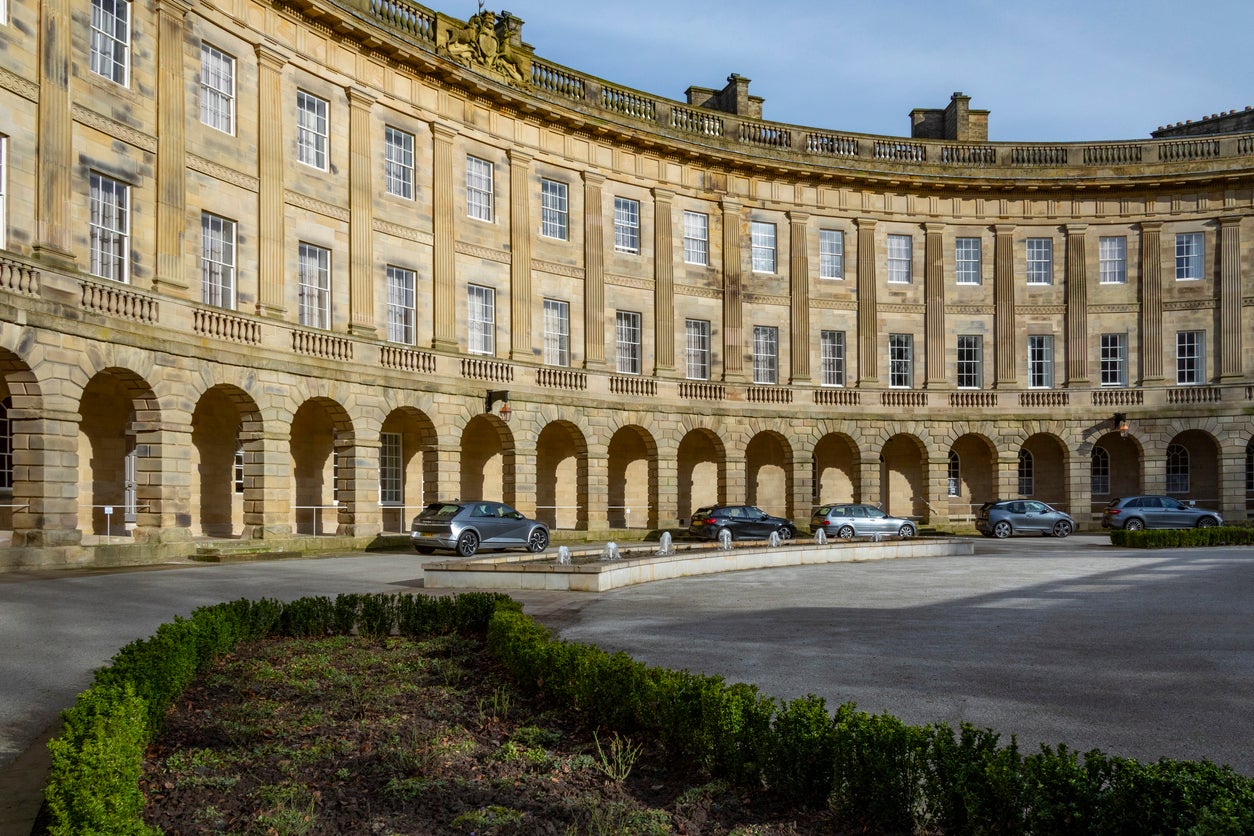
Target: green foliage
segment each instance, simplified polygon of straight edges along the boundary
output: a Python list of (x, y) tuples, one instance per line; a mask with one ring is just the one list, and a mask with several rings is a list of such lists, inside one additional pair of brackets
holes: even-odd
[(333, 604), (330, 598), (319, 596), (299, 599), (284, 605), (277, 632), (281, 635), (291, 637), (305, 637), (324, 636), (332, 633), (333, 615)]
[(793, 802), (816, 807), (825, 806), (834, 789), (837, 745), (836, 727), (823, 699), (810, 695), (783, 704), (775, 715), (765, 767), (765, 776), (768, 786)]
[(1254, 526), (1220, 526), (1218, 527), (1182, 529), (1150, 529), (1135, 531), (1128, 531), (1113, 528), (1110, 532), (1111, 543), (1116, 546), (1151, 549), (1238, 545), (1254, 545)]
[(1014, 739), (1007, 748), (999, 746), (999, 734), (963, 723), (957, 736), (949, 726), (942, 724), (932, 726), (929, 731), (924, 786), (930, 822), (944, 833), (1025, 833), (1024, 817), (1025, 781), (1022, 759)]
[(392, 635), (397, 623), (398, 611), (396, 595), (378, 594), (362, 596), (360, 604), (360, 616), (359, 631), (362, 635), (377, 638), (385, 638)]
[(926, 773), (927, 730), (911, 726), (888, 714), (873, 716), (856, 710), (851, 703), (838, 708), (836, 716), (836, 768), (834, 799), (837, 809), (851, 819), (892, 832), (912, 832), (917, 822), (922, 801), (923, 778)]

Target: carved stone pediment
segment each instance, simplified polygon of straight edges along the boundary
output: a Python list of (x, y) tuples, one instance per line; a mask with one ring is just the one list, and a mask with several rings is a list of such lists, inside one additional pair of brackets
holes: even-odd
[(441, 14), (437, 15), (436, 47), (437, 52), (468, 68), (516, 86), (527, 87), (531, 85), (531, 66), (534, 49), (521, 41), (522, 20), (505, 11), (499, 14), (481, 9), (465, 22)]

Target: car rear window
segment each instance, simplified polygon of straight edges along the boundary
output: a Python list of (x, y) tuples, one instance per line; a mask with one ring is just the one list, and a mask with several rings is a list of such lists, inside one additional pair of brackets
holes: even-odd
[(452, 503), (436, 503), (428, 506), (419, 516), (424, 519), (448, 519), (453, 517), (460, 509), (460, 505)]

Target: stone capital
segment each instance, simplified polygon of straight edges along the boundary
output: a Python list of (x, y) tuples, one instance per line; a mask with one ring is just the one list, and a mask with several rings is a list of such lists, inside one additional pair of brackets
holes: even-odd
[(351, 85), (345, 88), (346, 94), (350, 107), (356, 108), (367, 109), (367, 110), (377, 102), (377, 97), (370, 91), (364, 88), (355, 85)]
[(656, 187), (652, 189), (653, 199), (658, 203), (672, 203), (675, 197), (675, 191), (668, 189)]
[(1141, 221), (1139, 225), (1140, 230), (1144, 232), (1158, 232), (1164, 225), (1162, 221)]
[(1064, 225), (1065, 232), (1069, 235), (1081, 235), (1088, 229), (1088, 224), (1084, 223), (1069, 223)]
[(803, 211), (789, 211), (786, 214), (791, 223), (795, 225), (807, 223), (811, 217), (810, 213)]
[(534, 162), (534, 158), (531, 154), (515, 149), (509, 149), (507, 152), (507, 158), (512, 166), (523, 167), (528, 167)]
[(457, 128), (446, 123), (440, 122), (433, 122), (431, 125), (432, 134), (437, 141), (451, 142), (459, 133)]
[(926, 222), (922, 225), (926, 234), (940, 234), (946, 229), (947, 224), (940, 222)]
[(255, 47), (255, 51), (260, 65), (267, 68), (277, 71), (281, 71), (285, 65), (290, 62), (290, 57), (284, 52), (266, 43), (258, 43)]
[(1017, 228), (1017, 224), (995, 224), (993, 227), (995, 234), (999, 236), (1004, 235), (1010, 235), (1014, 233)]
[(853, 221), (860, 231), (864, 229), (869, 230), (873, 230), (876, 226), (878, 222), (876, 219), (870, 218), (857, 218)]
[(602, 186), (606, 181), (606, 177), (599, 172), (591, 171), (584, 171), (582, 175), (584, 182), (586, 186)]

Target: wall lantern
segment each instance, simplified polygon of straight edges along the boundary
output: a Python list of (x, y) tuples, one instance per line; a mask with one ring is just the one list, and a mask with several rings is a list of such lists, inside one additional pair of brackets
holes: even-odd
[(502, 404), (499, 410), (498, 414), (501, 420), (507, 423), (509, 422), (512, 411), (509, 405), (509, 394), (508, 390), (488, 390), (485, 397), (485, 413), (492, 413), (493, 405), (500, 400)]
[(1114, 421), (1121, 436), (1126, 438), (1129, 433), (1129, 424), (1125, 413), (1116, 413), (1114, 416)]

